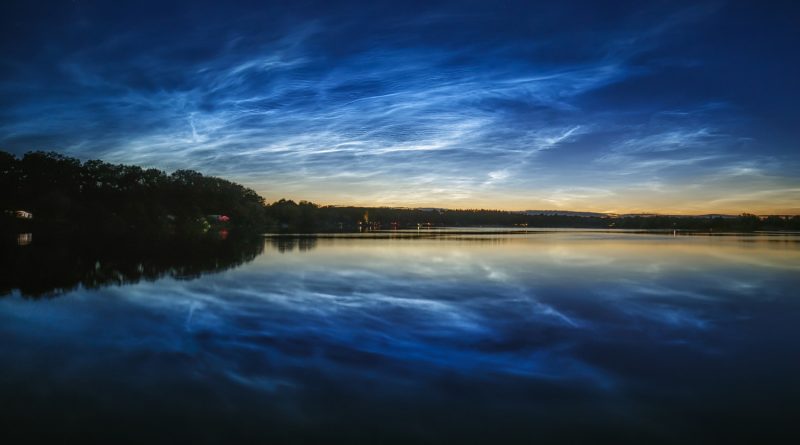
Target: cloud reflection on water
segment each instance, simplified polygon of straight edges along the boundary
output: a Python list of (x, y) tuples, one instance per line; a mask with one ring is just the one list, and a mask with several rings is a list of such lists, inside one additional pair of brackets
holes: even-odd
[[(615, 377), (570, 355), (570, 345), (597, 335), (613, 334), (615, 329), (651, 332), (658, 330), (665, 340), (713, 328), (716, 319), (736, 315), (720, 309), (719, 301), (731, 295), (716, 282), (727, 280), (733, 270), (743, 268), (735, 261), (707, 265), (704, 251), (684, 241), (669, 245), (659, 238), (622, 243), (571, 239), (558, 243), (528, 238), (496, 248), (473, 242), (406, 240), (395, 241), (317, 240), (316, 249), (294, 250), (273, 242), (274, 250), (241, 269), (188, 283), (163, 281), (114, 290), (134, 306), (186, 320), (187, 330), (211, 343), (223, 342), (223, 356), (237, 350), (275, 354), (277, 363), (304, 361), (311, 352), (328, 369), (357, 373), (365, 369), (360, 359), (399, 366), (399, 374), (453, 371), (479, 376), (514, 374), (540, 378), (582, 380), (607, 386)], [(759, 285), (738, 296), (756, 298), (763, 295), (764, 285)], [(229, 368), (236, 368), (240, 354), (227, 357)], [(184, 337), (185, 330), (169, 330), (169, 336)], [(262, 381), (257, 372), (240, 381)], [(746, 281), (747, 270), (734, 275)], [(727, 245), (721, 250), (741, 250)], [(796, 263), (782, 263), (789, 270)]]
[[(210, 385), (232, 384), (274, 396), (347, 393), (380, 403), (403, 394), (440, 400), (449, 398), (441, 379), (468, 382), (470, 388), (530, 388), (506, 399), (530, 404), (551, 390), (584, 399), (584, 408), (629, 398), (657, 394), (677, 377), (663, 374), (667, 368), (694, 362), (696, 378), (704, 381), (720, 368), (719, 358), (750, 354), (739, 340), (746, 334), (770, 338), (776, 332), (791, 332), (792, 327), (775, 322), (773, 334), (762, 330), (774, 308), (797, 314), (798, 303), (788, 298), (796, 290), (800, 253), (797, 244), (743, 243), (741, 239), (562, 233), (511, 237), (502, 240), (394, 239), (319, 239), (295, 250), (288, 242), (267, 241), (273, 248), (242, 267), (187, 282), (170, 278), (128, 286), (76, 292), (41, 305), (46, 311), (25, 311), (23, 323), (4, 328), (26, 338), (46, 325), (65, 336), (64, 360), (86, 373), (98, 372), (103, 359), (90, 357), (79, 363), (72, 355), (78, 346), (115, 353), (116, 360), (128, 361), (145, 353), (151, 366)], [(3, 321), (32, 303), (10, 298), (0, 301)]]

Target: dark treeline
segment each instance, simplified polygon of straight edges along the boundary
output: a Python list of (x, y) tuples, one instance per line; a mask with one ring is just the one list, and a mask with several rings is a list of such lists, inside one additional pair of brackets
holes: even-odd
[[(746, 214), (736, 217), (692, 217), (658, 216), (611, 217), (560, 215), (529, 215), (524, 213), (492, 210), (446, 210), (321, 206), (305, 201), (282, 200), (267, 205), (255, 191), (235, 183), (189, 170), (179, 170), (169, 174), (160, 170), (112, 164), (97, 160), (83, 162), (56, 153), (30, 152), (19, 158), (0, 150), (0, 209), (4, 210), (2, 224), (16, 232), (48, 230), (91, 233), (95, 236), (136, 234), (150, 236), (206, 233), (217, 224), (243, 231), (260, 232), (322, 232), (433, 227), (518, 226), (544, 228), (570, 227), (574, 228), (669, 229), (715, 231), (800, 230), (800, 216), (763, 218)], [(34, 216), (29, 222), (15, 218), (5, 211), (21, 210), (31, 212)], [(231, 221), (222, 223), (215, 222), (209, 215), (227, 215)]]
[[(30, 152), (19, 158), (0, 150), (0, 207), (3, 211), (22, 209), (33, 214), (34, 218), (23, 223), (36, 229), (63, 230), (92, 233), (99, 235), (139, 234), (156, 235), (175, 233), (189, 234), (208, 231), (209, 221), (205, 216), (223, 214), (229, 216), (231, 227), (262, 229), (266, 224), (263, 198), (252, 190), (223, 179), (205, 176), (195, 171), (179, 170), (171, 174), (155, 169), (144, 169), (138, 166), (116, 165), (93, 159), (82, 163), (77, 159), (54, 153)], [(10, 219), (5, 211), (3, 223), (19, 225), (24, 222)]]
[(730, 231), (783, 230), (800, 230), (800, 216), (789, 217), (771, 216), (767, 218), (746, 214), (734, 217), (646, 216), (611, 217), (560, 215), (530, 215), (519, 212), (488, 210), (430, 210), (390, 208), (318, 206), (312, 203), (281, 200), (268, 206), (268, 212), (271, 220), (279, 222), (284, 231), (310, 232), (404, 229), (423, 227), (522, 227), (545, 228), (607, 228), (644, 230), (671, 229), (721, 232)]

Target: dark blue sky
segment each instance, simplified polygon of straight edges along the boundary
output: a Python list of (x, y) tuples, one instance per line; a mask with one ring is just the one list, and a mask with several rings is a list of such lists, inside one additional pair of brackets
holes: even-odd
[(696, 1), (420, 2), (115, 2), (79, 1), (5, 1), (0, 16), (0, 148), (19, 154), (29, 150), (53, 150), (84, 159), (95, 158), (167, 169), (192, 168), (247, 184), (269, 199), (288, 197), (322, 203), (525, 209), (540, 208), (616, 211), (800, 213), (800, 5), (795, 2)]

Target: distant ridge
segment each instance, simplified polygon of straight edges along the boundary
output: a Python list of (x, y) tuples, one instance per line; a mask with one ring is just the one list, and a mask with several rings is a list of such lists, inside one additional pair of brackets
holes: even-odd
[(568, 216), (591, 217), (608, 217), (615, 218), (642, 217), (646, 218), (651, 217), (671, 217), (694, 218), (716, 218), (729, 219), (736, 218), (740, 215), (718, 214), (679, 215), (673, 214), (647, 213), (629, 213), (623, 214), (592, 212), (571, 211), (559, 210), (526, 210), (515, 213), (524, 214), (530, 216), (542, 215), (547, 216)]
[(550, 216), (572, 216), (595, 217), (614, 217), (619, 215), (607, 213), (591, 212), (570, 211), (558, 210), (524, 210), (526, 211), (515, 212), (531, 216), (541, 215)]
[[(637, 213), (622, 213), (577, 211), (561, 210), (510, 210), (488, 209), (480, 209), (480, 211), (497, 212), (504, 212), (512, 214), (531, 216), (559, 216), (582, 217), (609, 218), (650, 218), (657, 217), (680, 218), (714, 219), (714, 218), (725, 219), (734, 219), (740, 217), (740, 214), (722, 214), (718, 213), (698, 214), (676, 214), (647, 212)], [(439, 207), (414, 207), (388, 206), (380, 207), (349, 205), (328, 205), (324, 207), (337, 208), (391, 209), (396, 210), (405, 210), (442, 213), (443, 212), (474, 211), (478, 211), (478, 209), (459, 209)], [(763, 217), (776, 216), (787, 218), (795, 216), (794, 214), (777, 215), (767, 214), (760, 214), (756, 216)]]
[(714, 218), (731, 219), (739, 217), (739, 215), (717, 214), (699, 214), (695, 215), (687, 214), (669, 214), (647, 213), (634, 213), (628, 214), (615, 215), (621, 217), (660, 217), (683, 218), (696, 218), (703, 219)]

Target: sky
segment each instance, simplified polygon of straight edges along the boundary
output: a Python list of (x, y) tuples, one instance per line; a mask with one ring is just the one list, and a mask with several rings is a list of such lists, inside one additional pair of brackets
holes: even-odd
[(95, 159), (172, 170), (188, 168), (248, 185), (270, 201), (285, 198), (340, 205), (510, 209), (553, 209), (612, 212), (800, 214), (800, 3), (788, 1), (536, 1), (382, 2), (378, 1), (202, 2), (12, 1), (4, 1), (0, 18), (0, 149), (20, 155), (31, 150), (55, 151), (84, 160)]

